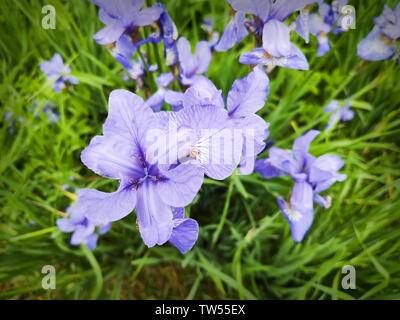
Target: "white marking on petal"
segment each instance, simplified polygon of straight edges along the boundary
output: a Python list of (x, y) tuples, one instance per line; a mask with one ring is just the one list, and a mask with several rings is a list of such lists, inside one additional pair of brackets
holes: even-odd
[(290, 221), (297, 222), (304, 216), (298, 211), (287, 207), (287, 208), (284, 209), (284, 212)]

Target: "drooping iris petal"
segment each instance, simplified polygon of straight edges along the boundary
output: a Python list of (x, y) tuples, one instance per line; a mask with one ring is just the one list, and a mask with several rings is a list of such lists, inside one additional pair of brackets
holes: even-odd
[(82, 225), (79, 225), (74, 232), (71, 238), (70, 243), (72, 245), (78, 245), (82, 243), (85, 243), (88, 237), (94, 232), (95, 228), (95, 226), (93, 225), (86, 226)]
[(244, 24), (245, 20), (245, 13), (238, 11), (225, 28), (224, 32), (215, 48), (216, 51), (226, 51), (233, 47), (237, 43), (241, 41), (248, 33), (248, 31)]
[(212, 59), (212, 56), (210, 47), (207, 41), (199, 41), (196, 45), (196, 50), (197, 66), (196, 73), (202, 74), (207, 72), (209, 65)]
[(149, 248), (156, 244), (161, 245), (170, 239), (173, 226), (173, 214), (170, 206), (163, 202), (158, 193), (156, 185), (158, 184), (150, 179), (146, 179), (139, 188), (137, 194), (138, 200), (136, 206), (136, 211), (140, 234), (144, 242)]
[(99, 229), (99, 234), (103, 235), (103, 234), (107, 233), (110, 229), (112, 225), (111, 221), (110, 223), (105, 224), (100, 226)]
[(375, 26), (372, 31), (368, 34), (366, 38), (364, 39), (358, 44), (357, 51), (358, 56), (363, 59), (373, 61), (385, 60), (390, 58), (396, 52), (396, 48), (394, 44), (391, 44), (391, 41), (386, 38), (382, 35), (379, 27)]
[(239, 118), (256, 112), (263, 107), (267, 99), (269, 91), (269, 79), (264, 70), (258, 67), (256, 67), (249, 75), (241, 79), (235, 80), (230, 91), (229, 90), (227, 101), (228, 112), (231, 117)]
[(94, 250), (97, 246), (98, 236), (97, 234), (92, 234), (88, 236), (85, 242), (85, 244), (90, 250)]
[(103, 45), (112, 43), (118, 40), (125, 30), (124, 26), (120, 24), (120, 22), (116, 20), (111, 24), (100, 30), (95, 34), (93, 36), (94, 39), (98, 44)]
[(196, 163), (185, 163), (179, 165), (173, 169), (162, 172), (163, 180), (159, 181), (156, 186), (157, 189), (162, 201), (171, 206), (176, 207), (183, 207), (191, 203), (198, 192), (202, 184), (204, 176), (204, 170)]
[(293, 44), (291, 44), (291, 52), (289, 56), (277, 58), (270, 55), (262, 48), (256, 48), (249, 52), (241, 54), (239, 61), (240, 63), (257, 65), (258, 64), (267, 66), (272, 65), (280, 66), (293, 69), (304, 70), (308, 70), (309, 68), (308, 62), (306, 58), (299, 48), (298, 48)]
[(129, 70), (131, 66), (130, 59), (131, 59), (136, 48), (130, 39), (130, 37), (126, 35), (122, 35), (116, 42), (114, 48), (110, 50), (110, 51), (113, 56), (125, 69)]
[(83, 206), (85, 215), (89, 219), (94, 222), (100, 224), (107, 223), (121, 219), (133, 211), (135, 207), (137, 196), (136, 188), (135, 187), (121, 183), (120, 188), (116, 191), (111, 193), (107, 193), (92, 189), (80, 189), (78, 193), (78, 205)]
[(304, 181), (299, 181), (301, 182), (296, 182), (293, 188), (290, 203), (292, 207), (289, 207), (284, 204), (282, 199), (277, 199), (280, 206), (283, 214), (290, 225), (292, 237), (294, 241), (299, 242), (303, 240), (305, 234), (312, 225), (313, 217), (313, 194), (312, 187), (308, 183)]
[(274, 57), (284, 57), (289, 56), (291, 52), (290, 33), (289, 29), (286, 24), (275, 19), (269, 21), (264, 25), (263, 30), (263, 46), (264, 50)]
[(263, 177), (267, 179), (273, 178), (282, 175), (286, 175), (287, 173), (280, 170), (271, 164), (271, 161), (268, 159), (260, 159), (255, 161), (255, 163), (254, 170), (260, 174)]
[(198, 236), (199, 229), (198, 224), (195, 220), (191, 219), (178, 219), (174, 221), (174, 227), (169, 241), (183, 254), (192, 249), (192, 248), (197, 240)]

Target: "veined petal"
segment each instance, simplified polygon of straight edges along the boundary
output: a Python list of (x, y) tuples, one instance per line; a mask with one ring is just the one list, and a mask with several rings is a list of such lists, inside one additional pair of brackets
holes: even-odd
[(93, 37), (96, 42), (101, 45), (110, 44), (118, 40), (125, 30), (125, 29), (117, 20), (115, 23), (107, 26), (96, 33)]
[(208, 41), (199, 41), (196, 45), (196, 52), (197, 66), (196, 73), (199, 74), (206, 73), (208, 69), (210, 63), (212, 59), (212, 56), (210, 47)]
[(195, 220), (191, 219), (180, 219), (178, 224), (173, 228), (171, 236), (169, 240), (179, 251), (183, 254), (192, 249), (192, 248), (197, 240), (198, 236), (199, 229), (198, 224)]
[(78, 201), (77, 206), (83, 206), (86, 217), (91, 221), (97, 224), (109, 223), (111, 221), (119, 220), (132, 212), (135, 207), (136, 201), (136, 188), (128, 185), (124, 187), (122, 183), (120, 187), (116, 192), (111, 193), (107, 193), (92, 189), (80, 189), (78, 193)]
[(138, 190), (138, 199), (136, 207), (136, 211), (139, 228), (140, 233), (144, 242), (149, 248), (156, 244), (161, 245), (170, 239), (173, 226), (173, 216), (171, 207), (162, 201), (158, 193), (156, 185), (158, 183), (147, 178), (140, 186)]
[(245, 13), (238, 11), (225, 28), (224, 32), (215, 48), (216, 51), (226, 51), (233, 47), (237, 43), (241, 41), (248, 33), (247, 29), (244, 24), (245, 20)]
[(255, 165), (254, 170), (260, 174), (263, 177), (267, 179), (273, 178), (281, 175), (285, 175), (288, 173), (282, 171), (278, 169), (274, 166), (271, 163), (270, 159), (260, 159), (255, 161)]
[(278, 197), (277, 199), (278, 203), (283, 215), (288, 222), (291, 229), (291, 233), (292, 237), (295, 242), (300, 242), (303, 240), (304, 236), (312, 224), (313, 218), (313, 210), (305, 212), (300, 212), (288, 206), (282, 198)]
[(264, 70), (256, 66), (253, 71), (244, 78), (235, 80), (230, 91), (229, 90), (227, 101), (228, 112), (231, 117), (238, 118), (252, 114), (253, 114), (263, 107), (267, 99), (269, 91), (269, 79)]
[(291, 51), (290, 32), (288, 26), (282, 22), (275, 19), (269, 21), (264, 25), (263, 30), (263, 46), (264, 50), (274, 57), (285, 57), (290, 55)]
[(170, 170), (162, 172), (164, 179), (158, 182), (156, 186), (160, 197), (164, 203), (174, 207), (183, 207), (191, 203), (196, 195), (199, 191), (203, 182), (204, 176), (204, 170), (196, 163), (183, 163)]

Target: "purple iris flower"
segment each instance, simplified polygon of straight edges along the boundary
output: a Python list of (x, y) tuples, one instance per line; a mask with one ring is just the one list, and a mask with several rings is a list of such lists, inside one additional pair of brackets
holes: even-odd
[(398, 52), (396, 46), (396, 41), (400, 39), (400, 3), (398, 3), (395, 9), (391, 10), (386, 4), (382, 15), (374, 19), (375, 25), (370, 33), (358, 45), (357, 52), (359, 57), (366, 60), (376, 61), (388, 59), (393, 56), (398, 56)]
[(58, 108), (52, 104), (46, 104), (42, 109), (43, 113), (45, 114), (47, 118), (50, 123), (54, 123), (59, 120), (60, 116), (58, 112)]
[(95, 232), (97, 226), (99, 227), (98, 232), (100, 235), (107, 233), (111, 227), (111, 223), (108, 223), (97, 225), (85, 217), (83, 213), (83, 208), (79, 203), (71, 207), (67, 208), (68, 218), (62, 218), (57, 220), (56, 223), (60, 230), (64, 232), (73, 232), (70, 242), (71, 245), (85, 244), (89, 249), (93, 250), (97, 247), (98, 236)]
[(157, 6), (141, 9), (144, 3), (144, 0), (116, 0), (112, 1), (106, 0), (90, 0), (96, 5), (100, 7), (99, 14), (99, 19), (107, 26), (96, 33), (93, 37), (99, 44), (104, 45), (116, 42), (125, 32), (129, 33), (133, 31), (134, 27), (146, 26), (158, 20), (163, 11), (163, 9)]
[(344, 31), (340, 26), (337, 26), (339, 17), (340, 9), (347, 4), (348, 0), (341, 0), (332, 2), (332, 6), (325, 3), (319, 3), (319, 10), (318, 14), (314, 13), (309, 15), (308, 23), (309, 27), (309, 32), (314, 35), (317, 39), (318, 43), (318, 47), (317, 56), (322, 56), (329, 52), (331, 47), (328, 37), (329, 32), (336, 33)]
[[(228, 94), (226, 110), (221, 91), (217, 89), (211, 81), (206, 78), (201, 78), (183, 94), (168, 90), (165, 97), (166, 102), (172, 105), (174, 110), (181, 110), (173, 114), (168, 114), (167, 120), (179, 127), (189, 128), (195, 131), (197, 137), (193, 142), (192, 155), (204, 168), (207, 175), (214, 179), (221, 180), (229, 176), (239, 164), (241, 174), (248, 174), (253, 173), (255, 158), (265, 147), (265, 141), (269, 134), (268, 129), (269, 125), (260, 117), (254, 114), (264, 106), (269, 90), (269, 80), (263, 69), (256, 67), (253, 72), (241, 79), (235, 80)], [(223, 147), (218, 147), (218, 142), (207, 136), (204, 132), (208, 127), (226, 133)], [(221, 151), (228, 152), (230, 157), (226, 163), (218, 165), (208, 162), (210, 158), (218, 158)]]
[(341, 107), (340, 103), (336, 100), (332, 100), (324, 109), (325, 113), (332, 113), (328, 123), (326, 127), (325, 126), (325, 130), (327, 130), (340, 120), (344, 122), (353, 119), (354, 115), (354, 111), (350, 110), (351, 105), (352, 103), (351, 101), (347, 103), (341, 108)]
[(265, 178), (272, 178), (281, 175), (289, 174), (295, 182), (288, 205), (282, 198), (278, 197), (278, 202), (283, 214), (290, 226), (293, 239), (297, 242), (301, 241), (313, 222), (313, 201), (325, 208), (329, 208), (331, 204), (331, 198), (319, 195), (319, 193), (328, 189), (335, 181), (343, 181), (348, 177), (344, 174), (339, 174), (338, 171), (344, 164), (343, 160), (338, 156), (326, 154), (316, 158), (307, 152), (311, 143), (320, 132), (316, 130), (311, 130), (295, 140), (292, 151), (284, 150), (273, 146), (269, 151), (269, 158), (256, 161), (255, 169), (259, 174)]
[(40, 68), (43, 72), (47, 74), (47, 80), (54, 80), (53, 85), (53, 90), (58, 93), (65, 87), (66, 80), (72, 84), (78, 84), (79, 82), (76, 77), (68, 75), (71, 71), (70, 66), (64, 66), (62, 58), (60, 54), (55, 53), (50, 61), (45, 61), (40, 63)]
[(159, 75), (156, 79), (156, 82), (159, 87), (159, 88), (153, 95), (148, 98), (146, 102), (155, 112), (160, 111), (165, 100), (165, 96), (168, 89), (169, 84), (170, 84), (174, 81), (174, 77), (171, 71), (167, 73), (163, 73)]
[[(240, 56), (239, 62), (246, 64), (277, 65), (295, 69), (308, 70), (308, 64), (306, 59), (299, 49), (290, 42), (290, 28), (282, 22), (287, 19), (290, 14), (316, 2), (315, 0), (290, 1), (284, 0), (279, 0), (274, 2), (271, 0), (227, 0), (236, 12), (226, 28), (216, 48), (216, 51), (225, 51), (229, 49), (238, 42), (242, 40), (248, 33), (248, 28), (257, 38), (262, 39), (262, 46)], [(256, 20), (247, 19), (244, 14), (252, 14)]]
[(180, 69), (180, 82), (185, 85), (191, 85), (195, 83), (198, 79), (203, 77), (198, 74), (203, 74), (207, 72), (210, 63), (212, 58), (211, 50), (209, 45), (207, 41), (199, 41), (196, 45), (196, 55), (192, 55), (191, 48), (189, 41), (185, 37), (180, 37), (177, 44), (178, 51), (179, 55)]
[[(107, 193), (91, 189), (81, 189), (78, 193), (78, 203), (86, 218), (96, 223), (105, 223), (121, 219), (130, 213), (135, 209), (140, 233), (147, 246), (161, 245), (170, 240), (174, 241), (174, 235), (180, 239), (174, 232), (181, 225), (174, 221), (173, 207), (184, 207), (191, 202), (201, 187), (204, 177), (204, 170), (194, 161), (188, 161), (179, 164), (177, 159), (191, 152), (186, 147), (180, 154), (180, 141), (173, 140), (174, 136), (166, 144), (164, 138), (168, 138), (169, 131), (162, 118), (158, 116), (162, 112), (156, 113), (138, 96), (126, 90), (115, 90), (110, 94), (109, 103), (109, 114), (103, 127), (103, 135), (94, 137), (87, 148), (81, 154), (82, 161), (85, 165), (96, 173), (102, 176), (119, 180), (120, 184), (118, 190), (112, 193)], [(197, 228), (193, 223), (185, 223), (182, 228), (188, 227)], [(179, 247), (180, 251), (185, 251), (185, 247)], [(185, 245), (184, 240), (179, 243)]]

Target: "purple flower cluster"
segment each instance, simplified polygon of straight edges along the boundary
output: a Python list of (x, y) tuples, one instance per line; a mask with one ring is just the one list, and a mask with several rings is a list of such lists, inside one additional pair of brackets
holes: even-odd
[[(214, 31), (211, 18), (205, 19), (203, 27), (208, 35), (207, 40), (198, 41), (193, 49), (188, 38), (178, 36), (177, 28), (163, 4), (143, 8), (144, 0), (91, 0), (99, 8), (99, 18), (107, 26), (95, 34), (94, 38), (99, 44), (104, 45), (135, 81), (137, 94), (122, 89), (112, 91), (109, 98), (108, 116), (104, 123), (102, 135), (93, 137), (81, 154), (81, 161), (96, 174), (120, 182), (116, 191), (109, 193), (87, 188), (78, 190), (78, 200), (68, 211), (69, 217), (58, 220), (57, 224), (62, 231), (72, 232), (71, 245), (85, 244), (92, 249), (96, 247), (98, 235), (106, 233), (112, 224), (135, 211), (139, 233), (148, 247), (170, 242), (182, 253), (189, 251), (197, 241), (199, 227), (195, 219), (185, 218), (185, 207), (191, 204), (201, 188), (205, 176), (217, 180), (226, 179), (236, 171), (244, 176), (255, 172), (268, 179), (287, 174), (295, 181), (288, 201), (278, 196), (277, 202), (290, 227), (294, 241), (301, 242), (313, 222), (314, 202), (326, 209), (331, 206), (331, 196), (321, 194), (337, 181), (345, 181), (346, 175), (338, 172), (344, 165), (343, 159), (335, 155), (326, 154), (316, 157), (309, 153), (310, 144), (320, 133), (316, 130), (311, 130), (296, 139), (291, 151), (272, 146), (266, 159), (256, 159), (272, 143), (266, 141), (269, 135), (269, 124), (256, 113), (263, 108), (268, 97), (270, 82), (267, 72), (276, 66), (302, 70), (309, 70), (308, 61), (299, 48), (290, 41), (293, 30), (308, 43), (310, 33), (318, 38), (318, 57), (331, 50), (327, 34), (345, 31), (340, 25), (340, 13), (347, 0), (334, 1), (329, 5), (320, 0), (227, 0), (232, 9), (233, 14), (221, 37)], [(254, 65), (248, 75), (234, 81), (225, 99), (222, 93), (206, 75), (215, 51), (227, 51), (250, 34), (255, 38), (254, 50), (240, 54), (239, 63)], [(386, 6), (383, 15), (376, 18), (374, 30), (358, 46), (359, 56), (371, 60), (383, 60), (396, 55), (395, 41), (399, 39), (400, 5), (394, 11)], [(331, 115), (326, 130), (339, 121), (348, 121), (354, 117), (354, 112), (350, 109), (352, 102), (348, 99), (341, 104), (334, 99), (323, 109)], [(63, 66), (61, 57), (54, 57), (54, 61), (42, 67), (49, 74), (62, 75), (60, 83), (72, 80), (64, 75), (70, 71)], [(164, 50), (164, 65), (160, 64), (157, 48), (152, 55), (144, 51), (142, 46), (151, 47), (162, 42)], [(318, 12), (311, 12), (314, 4), (318, 4)], [(144, 26), (146, 32), (139, 32)]]
[(316, 130), (311, 130), (295, 140), (291, 151), (281, 149), (273, 146), (269, 151), (269, 158), (256, 161), (256, 171), (265, 178), (271, 178), (283, 175), (290, 175), (295, 182), (292, 191), (289, 204), (280, 197), (276, 198), (283, 214), (290, 226), (293, 239), (298, 242), (302, 240), (305, 234), (311, 226), (313, 219), (313, 204), (314, 202), (326, 209), (331, 206), (331, 196), (322, 196), (318, 193), (325, 191), (336, 181), (342, 181), (346, 179), (346, 174), (338, 174), (338, 170), (342, 168), (344, 164), (343, 160), (338, 156), (326, 154), (316, 158), (308, 152), (311, 143), (320, 132)]
[[(79, 189), (78, 199), (70, 218), (61, 220), (60, 228), (65, 231), (75, 231), (78, 235), (73, 238), (72, 243), (92, 243), (93, 232), (95, 225), (105, 225), (123, 218), (135, 209), (140, 233), (146, 246), (161, 245), (168, 241), (174, 245), (183, 253), (191, 249), (197, 239), (198, 225), (196, 221), (184, 218), (184, 207), (190, 204), (200, 189), (205, 175), (213, 179), (221, 180), (230, 176), (239, 164), (244, 174), (253, 172), (255, 157), (265, 148), (265, 140), (268, 136), (268, 124), (254, 113), (263, 107), (268, 96), (269, 84), (268, 77), (262, 69), (257, 68), (246, 77), (235, 81), (228, 95), (226, 106), (221, 93), (208, 79), (204, 78), (181, 94), (182, 105), (179, 111), (166, 111), (156, 112), (140, 97), (126, 90), (115, 90), (110, 94), (108, 118), (103, 126), (103, 135), (94, 137), (81, 156), (82, 162), (96, 173), (105, 177), (119, 180), (119, 189), (111, 194), (92, 189)], [(168, 83), (170, 76), (165, 75), (158, 81)]]
[[(357, 51), (360, 58), (373, 61), (386, 60), (392, 57), (399, 58), (399, 53), (396, 44), (400, 38), (400, 4), (399, 2), (393, 10), (386, 5), (382, 14), (374, 19), (374, 26), (371, 32), (358, 45)], [(400, 58), (397, 62), (400, 63)]]

